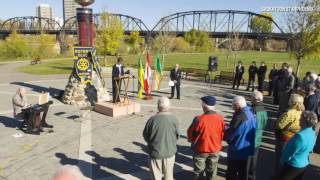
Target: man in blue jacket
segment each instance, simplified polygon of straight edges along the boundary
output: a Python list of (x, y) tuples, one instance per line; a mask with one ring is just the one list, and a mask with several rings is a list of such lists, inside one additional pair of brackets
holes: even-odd
[(256, 121), (251, 109), (249, 106), (247, 106), (245, 98), (241, 96), (238, 96), (233, 99), (233, 106), (234, 112), (232, 120), (231, 120), (229, 128), (226, 129), (225, 135), (225, 139), (229, 144), (228, 148), (228, 152), (227, 167), (228, 165), (226, 176), (226, 180), (236, 180), (234, 179), (243, 180), (247, 180), (248, 178), (249, 163), (248, 162), (249, 157), (254, 155), (255, 145)]

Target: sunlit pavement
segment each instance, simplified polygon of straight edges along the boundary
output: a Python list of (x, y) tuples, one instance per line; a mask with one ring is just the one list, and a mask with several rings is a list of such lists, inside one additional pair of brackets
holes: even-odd
[[(29, 103), (36, 103), (38, 93), (50, 87), (64, 89), (67, 79), (48, 79), (44, 79), (31, 81), (0, 84), (0, 123), (0, 134), (1, 138), (0, 145), (0, 178), (16, 180), (21, 179), (39, 180), (50, 179), (57, 168), (64, 164), (78, 165), (87, 179), (149, 179), (148, 162), (148, 156), (145, 152), (146, 145), (142, 136), (142, 131), (146, 122), (150, 116), (156, 113), (156, 102), (159, 96), (169, 96), (170, 89), (166, 80), (163, 81), (161, 91), (154, 94), (153, 101), (134, 100), (141, 103), (142, 107), (141, 113), (119, 118), (112, 118), (93, 112), (91, 114), (91, 118), (83, 119), (79, 117), (81, 112), (79, 108), (63, 104), (55, 99), (54, 104), (50, 109), (47, 119), (49, 123), (54, 125), (54, 133), (43, 132), (40, 136), (24, 134), (16, 128), (20, 124), (12, 119), (12, 97), (18, 87), (26, 87), (29, 91)], [(178, 152), (176, 156), (175, 179), (192, 179), (192, 152), (186, 138), (186, 131), (194, 117), (202, 112), (201, 108), (200, 97), (206, 95), (216, 96), (218, 100), (217, 110), (224, 115), (226, 121), (230, 121), (232, 111), (230, 106), (234, 94), (248, 96), (248, 91), (233, 91), (230, 86), (216, 85), (210, 85), (200, 82), (182, 81), (181, 101), (176, 99), (171, 100), (172, 107), (171, 112), (179, 118), (181, 137), (178, 143)], [(269, 179), (273, 175), (274, 141), (274, 136), (271, 129), (274, 118), (270, 118), (268, 129), (264, 134), (263, 144), (260, 150), (257, 175), (259, 180)], [(320, 156), (313, 154), (311, 158), (312, 164), (305, 175), (307, 180), (320, 179)], [(226, 159), (221, 157), (218, 170), (219, 179), (224, 179), (226, 167)], [(266, 105), (272, 116), (277, 107)], [(17, 133), (21, 133), (24, 137), (13, 138)], [(271, 100), (265, 97), (266, 104)], [(107, 84), (111, 85), (110, 79), (107, 79)], [(130, 84), (131, 91), (134, 84)]]

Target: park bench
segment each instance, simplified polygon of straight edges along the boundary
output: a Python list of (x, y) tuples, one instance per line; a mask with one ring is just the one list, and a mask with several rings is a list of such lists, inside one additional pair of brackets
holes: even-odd
[(33, 65), (37, 64), (41, 64), (41, 60), (40, 57), (35, 57), (31, 60), (30, 64)]
[(207, 70), (202, 69), (188, 68), (186, 69), (185, 70), (185, 79), (188, 79), (188, 77), (203, 77), (205, 81), (206, 83), (209, 78), (209, 75)]
[[(234, 79), (235, 74), (234, 72), (222, 71), (221, 71), (219, 75), (216, 75), (214, 79), (214, 83), (216, 83), (216, 81), (219, 81), (220, 85), (221, 83), (222, 82), (230, 82), (232, 83)], [(242, 79), (241, 82), (242, 85), (244, 85), (244, 79)]]

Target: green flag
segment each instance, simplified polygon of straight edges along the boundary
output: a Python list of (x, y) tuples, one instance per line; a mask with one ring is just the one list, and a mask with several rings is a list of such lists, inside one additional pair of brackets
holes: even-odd
[(158, 51), (156, 53), (156, 57), (155, 72), (155, 90), (159, 91), (160, 89), (160, 85), (162, 78), (162, 69), (161, 65), (160, 58)]
[(138, 65), (139, 69), (138, 70), (138, 91), (137, 98), (142, 98), (142, 94), (144, 87), (144, 73), (143, 66), (141, 61), (141, 57), (139, 55)]

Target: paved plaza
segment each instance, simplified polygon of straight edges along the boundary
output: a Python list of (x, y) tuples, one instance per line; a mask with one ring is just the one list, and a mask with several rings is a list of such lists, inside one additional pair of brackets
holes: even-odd
[[(58, 167), (68, 164), (79, 166), (86, 179), (149, 179), (148, 162), (148, 156), (145, 151), (146, 147), (142, 134), (144, 126), (149, 117), (157, 112), (156, 103), (159, 96), (169, 96), (170, 91), (167, 80), (163, 80), (161, 92), (154, 93), (153, 101), (136, 100), (129, 92), (132, 99), (142, 104), (142, 112), (125, 117), (111, 118), (92, 111), (89, 118), (84, 119), (80, 117), (81, 113), (80, 108), (64, 104), (53, 98), (54, 104), (50, 107), (47, 121), (54, 126), (54, 132), (44, 132), (40, 136), (24, 134), (16, 128), (20, 124), (12, 118), (12, 97), (18, 87), (26, 87), (29, 91), (28, 100), (32, 103), (37, 103), (38, 95), (41, 91), (51, 87), (63, 90), (67, 82), (67, 75), (51, 76), (31, 76), (13, 72), (13, 68), (22, 65), (18, 63), (14, 65), (10, 64), (0, 66), (0, 70), (7, 70), (0, 79), (0, 179), (17, 180), (43, 180), (50, 179)], [(182, 81), (182, 100), (173, 99), (171, 112), (179, 118), (181, 136), (178, 142), (178, 152), (176, 156), (175, 171), (175, 179), (191, 179), (192, 167), (192, 152), (186, 138), (186, 131), (195, 116), (202, 113), (200, 98), (205, 95), (217, 96), (217, 110), (224, 115), (226, 122), (230, 121), (232, 113), (231, 104), (232, 98), (236, 95), (243, 95), (248, 97), (249, 93), (241, 90), (235, 91), (224, 85), (210, 85), (197, 81)], [(266, 96), (265, 101), (271, 116), (267, 129), (264, 133), (263, 142), (259, 156), (258, 167), (258, 180), (268, 180), (273, 173), (274, 155), (274, 135), (271, 130), (276, 116), (277, 107), (270, 105), (271, 99)], [(320, 155), (311, 154), (311, 164), (307, 171), (305, 179), (310, 180), (320, 180)], [(226, 168), (226, 158), (220, 157), (218, 173), (220, 179), (224, 179)], [(110, 79), (106, 79), (110, 93), (111, 84)], [(23, 137), (13, 137), (21, 132)], [(130, 84), (130, 92), (132, 92), (133, 84)]]

